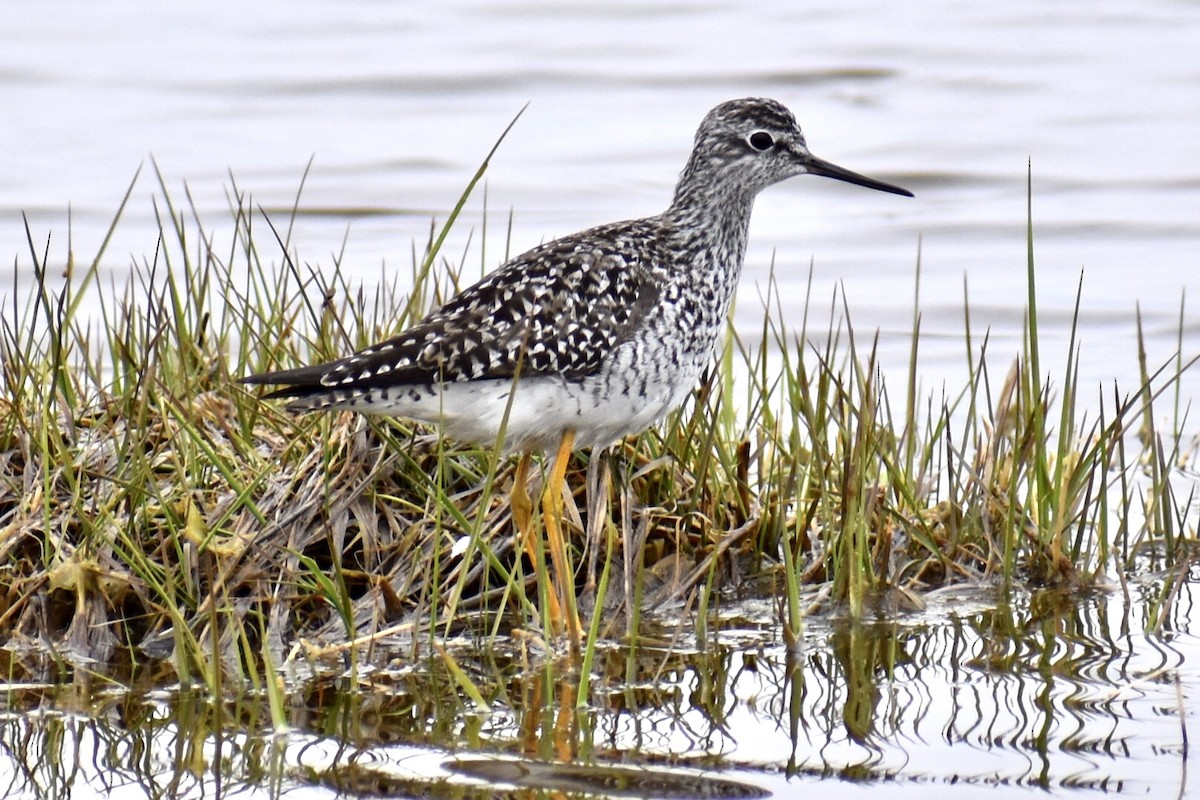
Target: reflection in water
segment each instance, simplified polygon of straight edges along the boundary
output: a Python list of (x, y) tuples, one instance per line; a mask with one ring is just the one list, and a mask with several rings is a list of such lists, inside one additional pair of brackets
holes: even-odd
[(0, 790), (4, 797), (75, 798), (120, 796), (183, 797), (242, 791), (251, 786), (270, 787), (282, 773), (282, 752), (269, 737), (250, 735), (235, 726), (257, 723), (253, 718), (239, 718), (238, 709), (199, 701), (195, 696), (136, 700), (129, 696), (100, 698), (90, 709), (56, 709), (62, 687), (42, 686), (9, 691), (9, 705), (41, 702), (43, 706), (8, 714), (0, 722)]
[[(810, 619), (807, 648), (798, 655), (768, 641), (771, 629), (730, 631), (703, 652), (609, 650), (596, 663), (589, 705), (575, 712), (578, 677), (566, 665), (518, 653), (482, 655), (479, 642), (447, 642), (458, 666), (468, 670), (491, 708), (474, 707), (440, 656), (409, 667), (363, 670), (355, 679), (316, 672), (296, 684), (286, 711), (291, 732), (272, 737), (268, 704), (257, 695), (213, 704), (203, 693), (108, 691), (81, 670), (74, 684), (10, 683), (0, 731), (0, 788), (6, 797), (88, 797), (129, 790), (136, 796), (273, 795), (306, 784), (312, 792), (401, 793), (485, 792), (477, 776), (544, 788), (655, 786), (664, 798), (704, 780), (719, 797), (755, 792), (760, 785), (828, 776), (920, 786), (935, 783), (1085, 788), (1136, 793), (1181, 791), (1183, 761), (1179, 683), (1195, 685), (1200, 643), (1188, 632), (1193, 600), (1190, 583), (1183, 585), (1159, 636), (1141, 633), (1150, 610), (1110, 593), (1082, 597), (1048, 592), (988, 606), (959, 592), (935, 597), (930, 612), (896, 620), (851, 624)], [(742, 770), (721, 793), (707, 769)], [(465, 760), (453, 753), (507, 753), (494, 769), (478, 756)], [(603, 766), (617, 763), (653, 769), (643, 777)]]

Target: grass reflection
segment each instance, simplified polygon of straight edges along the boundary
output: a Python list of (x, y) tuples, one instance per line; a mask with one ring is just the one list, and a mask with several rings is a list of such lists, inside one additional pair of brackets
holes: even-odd
[[(596, 781), (625, 780), (603, 772), (603, 764), (615, 761), (653, 768), (774, 768), (794, 777), (835, 776), (856, 781), (888, 779), (1101, 788), (1159, 786), (1172, 780), (1158, 754), (1176, 747), (1179, 732), (1173, 675), (1194, 673), (1168, 637), (1142, 634), (1138, 613), (1109, 592), (1080, 598), (1047, 591), (1013, 598), (948, 598), (962, 614), (928, 611), (896, 621), (812, 620), (803, 652), (777, 646), (765, 630), (756, 646), (745, 639), (712, 643), (704, 650), (643, 648), (633, 660), (633, 681), (627, 680), (628, 652), (604, 649), (582, 710), (575, 694), (579, 679), (566, 660), (531, 661), (519, 651), (481, 654), (462, 642), (455, 654), (462, 668), (498, 679), (479, 683), (490, 704), (483, 711), (461, 692), (444, 659), (375, 671), (352, 682), (343, 671), (312, 674), (287, 687), (289, 733), (277, 733), (265, 692), (216, 701), (204, 690), (142, 692), (83, 671), (66, 684), (9, 684), (0, 731), (0, 774), (7, 797), (80, 796), (136, 786), (148, 797), (198, 796), (235, 788), (265, 797), (306, 782), (360, 793), (371, 787), (439, 787), (436, 792), (475, 791), (467, 770), (442, 769), (460, 752), (508, 753), (519, 764), (597, 764)], [(414, 747), (429, 755), (429, 768), (400, 780), (390, 749), (399, 746), (409, 759)], [(550, 786), (588, 779), (582, 774), (521, 766), (522, 782), (544, 780)]]

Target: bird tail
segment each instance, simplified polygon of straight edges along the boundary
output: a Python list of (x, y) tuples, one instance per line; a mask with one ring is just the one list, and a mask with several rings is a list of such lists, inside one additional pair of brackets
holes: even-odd
[(326, 364), (261, 373), (240, 378), (238, 382), (242, 384), (257, 385), (274, 385), (279, 387), (263, 395), (261, 399), (286, 399), (290, 401), (286, 406), (288, 410), (297, 412), (316, 410), (340, 406), (350, 400), (354, 392), (343, 389), (336, 389), (323, 384), (321, 380), (329, 368)]

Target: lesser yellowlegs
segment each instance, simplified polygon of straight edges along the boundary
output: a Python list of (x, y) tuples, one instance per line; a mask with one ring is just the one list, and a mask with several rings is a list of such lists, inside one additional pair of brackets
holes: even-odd
[[(403, 333), (335, 362), (250, 376), (245, 383), (282, 385), (265, 397), (291, 399), (288, 408), (299, 411), (332, 408), (401, 416), (436, 424), (452, 439), (494, 445), (504, 427), (503, 449), (521, 451), (513, 493), (514, 520), (527, 534), (533, 508), (524, 488), (531, 452), (555, 450), (556, 456), (542, 496), (542, 509), (561, 600), (573, 604), (565, 593), (564, 552), (559, 525), (566, 466), (572, 449), (607, 445), (649, 427), (681, 404), (713, 357), (742, 267), (753, 201), (759, 190), (795, 175), (815, 174), (910, 197), (906, 189), (860, 175), (813, 156), (792, 113), (776, 100), (749, 98), (723, 102), (704, 117), (669, 208), (660, 215), (601, 226), (546, 243), (510, 260)], [(577, 638), (579, 623), (567, 620)]]

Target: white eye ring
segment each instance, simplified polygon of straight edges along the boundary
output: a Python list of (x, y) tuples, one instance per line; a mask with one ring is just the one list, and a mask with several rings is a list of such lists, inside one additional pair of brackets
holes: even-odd
[(775, 141), (772, 135), (766, 131), (760, 130), (756, 130), (749, 135), (746, 140), (751, 148), (759, 152), (764, 152), (774, 147)]

